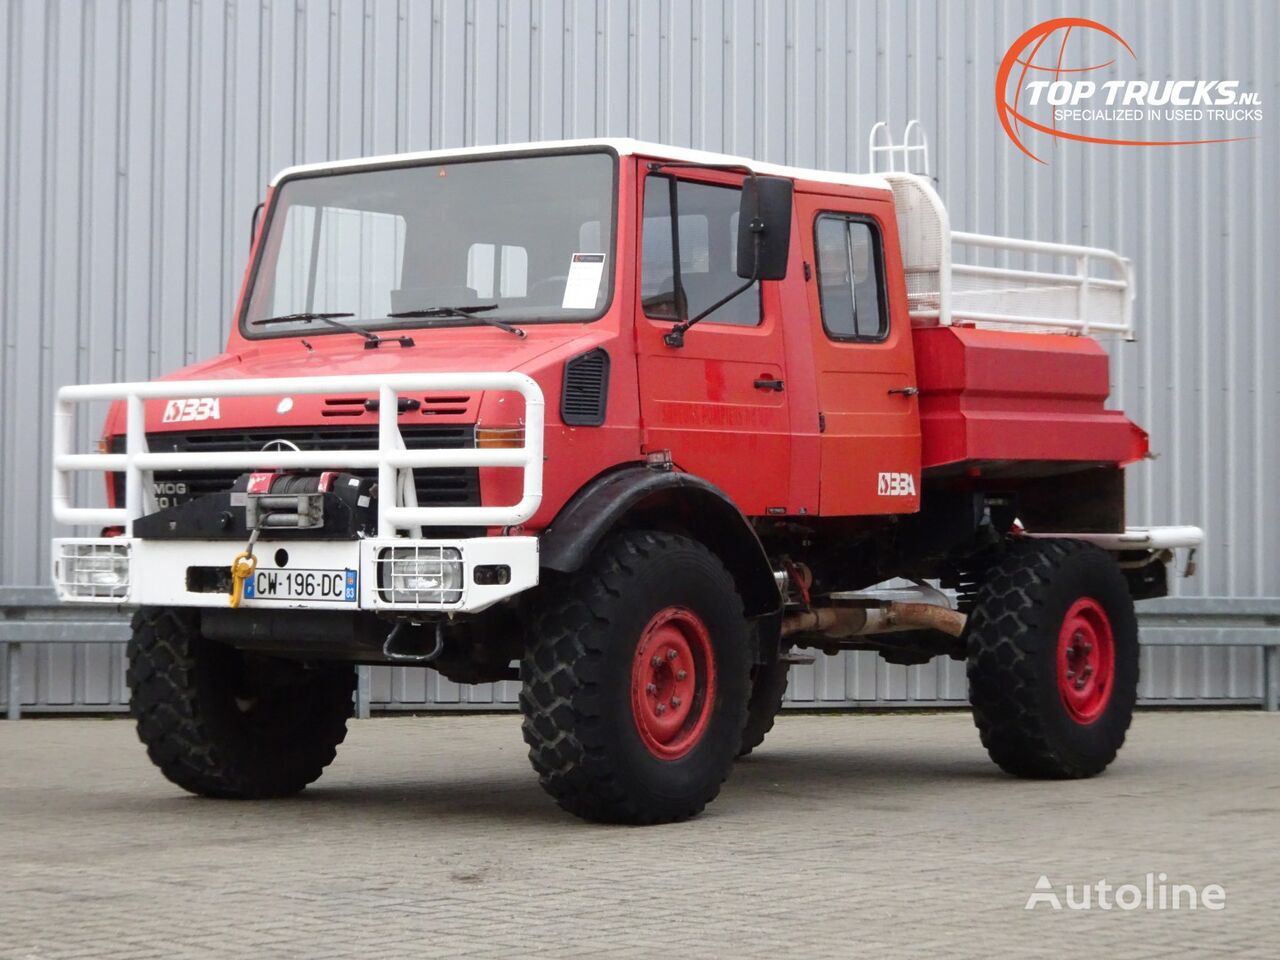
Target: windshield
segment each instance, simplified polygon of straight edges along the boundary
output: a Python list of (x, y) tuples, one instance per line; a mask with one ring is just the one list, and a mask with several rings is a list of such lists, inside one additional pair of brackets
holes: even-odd
[[(249, 338), (342, 333), (338, 325), (314, 321), (314, 314), (349, 315), (343, 322), (369, 328), (482, 323), (466, 313), (479, 307), (487, 318), (520, 323), (597, 319), (609, 301), (612, 283), (615, 157), (598, 152), (437, 163), (288, 179), (279, 188), (242, 326)], [(427, 311), (426, 317), (388, 317)]]

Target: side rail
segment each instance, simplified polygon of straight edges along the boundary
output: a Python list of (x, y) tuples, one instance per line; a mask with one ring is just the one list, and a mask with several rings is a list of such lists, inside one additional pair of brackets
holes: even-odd
[[(145, 493), (155, 470), (377, 469), (379, 490), (378, 523), (380, 537), (394, 537), (398, 531), (424, 526), (514, 526), (528, 520), (541, 504), (545, 398), (535, 381), (522, 373), (481, 373), (411, 374), (120, 383), (61, 387), (57, 395), (53, 421), (52, 511), (55, 522), (69, 525), (122, 526), (131, 534), (133, 521), (146, 515)], [(275, 450), (202, 452), (150, 452), (146, 435), (146, 403), (190, 397), (238, 397), (361, 392), (378, 396), (378, 449)], [(503, 390), (520, 394), (525, 402), (525, 441), (521, 448), (407, 450), (398, 425), (398, 396), (405, 391)], [(523, 470), (522, 499), (510, 506), (421, 507), (402, 498), (414, 490), (413, 483), (400, 484), (401, 471), (444, 467), (509, 467)], [(123, 401), (127, 407), (124, 453), (77, 453), (73, 448), (76, 405), (93, 401)], [(124, 503), (112, 508), (79, 507), (72, 503), (72, 477), (76, 472), (124, 472)]]
[(923, 177), (893, 172), (884, 174), (893, 189), (907, 283), (909, 314), (915, 320), (948, 325), (1009, 326), (1079, 334), (1110, 333), (1134, 339), (1132, 314), (1134, 283), (1133, 265), (1114, 251), (1101, 248), (953, 231), (944, 204), (930, 182)]
[[(1132, 340), (1132, 266), (1127, 260), (1106, 249), (952, 231), (951, 271), (941, 279), (949, 287), (950, 323), (958, 321), (1035, 326), (1080, 333), (1109, 332)], [(957, 261), (956, 249), (992, 251), (996, 254), (1032, 255), (1072, 264), (1071, 273), (985, 265)]]

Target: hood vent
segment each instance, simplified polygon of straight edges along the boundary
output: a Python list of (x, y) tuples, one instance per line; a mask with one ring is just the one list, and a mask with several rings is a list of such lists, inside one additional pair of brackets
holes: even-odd
[(366, 411), (365, 405), (366, 397), (332, 397), (325, 399), (321, 413), (325, 417), (359, 417), (364, 415)]
[(605, 422), (610, 362), (610, 355), (602, 348), (597, 348), (566, 361), (561, 399), (561, 418), (565, 424), (577, 426), (600, 426)]
[[(400, 396), (400, 414), (420, 411), (423, 416), (461, 416), (466, 414), (468, 406), (472, 398), (468, 395), (441, 395), (424, 397), (420, 400), (415, 397)], [(324, 400), (321, 413), (325, 418), (340, 417), (361, 417), (368, 413), (377, 413), (377, 399), (364, 397), (329, 397)]]
[(465, 414), (472, 397), (468, 395), (456, 395), (446, 396), (424, 396), (421, 412), (423, 416), (455, 416)]

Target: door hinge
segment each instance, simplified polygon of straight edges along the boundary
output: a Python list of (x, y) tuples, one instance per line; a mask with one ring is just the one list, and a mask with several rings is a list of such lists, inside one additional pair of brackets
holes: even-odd
[(807, 261), (803, 261), (803, 267), (804, 279), (807, 281), (811, 280), (812, 274), (810, 263)]
[(818, 427), (820, 433), (825, 433), (826, 427), (826, 420), (824, 412), (818, 412)]

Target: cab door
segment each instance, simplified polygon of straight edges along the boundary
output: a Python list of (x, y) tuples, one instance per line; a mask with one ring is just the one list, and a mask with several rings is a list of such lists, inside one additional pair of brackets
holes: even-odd
[(796, 193), (797, 221), (804, 258), (812, 267), (808, 289), (810, 333), (819, 406), (820, 438), (819, 514), (829, 516), (911, 513), (919, 509), (921, 442), (912, 339), (900, 271), (896, 271), (897, 282), (891, 285), (889, 265), (900, 263), (892, 204), (885, 201)]
[(759, 283), (721, 307), (687, 331), (683, 347), (670, 347), (662, 339), (679, 319), (695, 316), (742, 284), (736, 273), (736, 243), (742, 176), (715, 171), (672, 169), (649, 172), (640, 179), (640, 269), (636, 313), (640, 400), (645, 453), (667, 451), (678, 468), (704, 478), (722, 489), (749, 516), (788, 513), (790, 461), (790, 426), (781, 319), (764, 311)]

